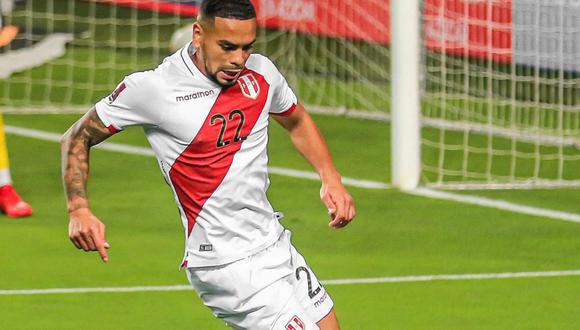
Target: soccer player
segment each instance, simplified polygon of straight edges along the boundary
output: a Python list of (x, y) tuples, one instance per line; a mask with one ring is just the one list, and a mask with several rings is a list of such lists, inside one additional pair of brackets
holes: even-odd
[(10, 173), (7, 148), (5, 140), (5, 134), (4, 132), (3, 117), (0, 112), (0, 210), (9, 217), (15, 218), (26, 217), (32, 215), (32, 207), (20, 197), (13, 187)]
[(12, 42), (18, 33), (19, 30), (17, 26), (10, 26), (12, 25), (4, 26), (3, 23), (3, 15), (7, 15), (12, 12), (13, 4), (13, 0), (0, 0), (0, 47), (5, 46)]
[[(3, 124), (3, 116), (0, 112), (0, 211), (10, 217), (15, 218), (26, 217), (32, 214), (32, 207), (20, 197), (13, 187), (10, 173), (8, 155)], [(2, 15), (9, 14), (12, 10), (13, 4), (11, 0), (0, 0), (0, 47), (6, 46), (16, 37), (18, 30), (17, 26), (3, 26)]]
[(321, 198), (331, 216), (329, 227), (343, 228), (355, 217), (354, 201), (343, 185), (322, 136), (312, 120), (273, 63), (264, 56), (252, 53), (257, 27), (255, 10), (249, 0), (204, 0), (201, 5), (197, 22), (193, 25), (193, 41), (167, 58), (154, 70), (131, 74), (122, 81), (110, 96), (101, 100), (64, 134), (62, 141), (63, 155), (63, 175), (69, 214), (69, 237), (75, 246), (86, 251), (98, 251), (103, 261), (108, 260), (105, 226), (90, 210), (86, 190), (89, 166), (89, 148), (131, 125), (142, 126), (157, 157), (162, 174), (173, 192), (185, 231), (185, 254), (181, 264), (187, 271), (188, 279), (206, 306), (230, 326), (237, 329), (339, 329), (332, 300), (304, 259), (291, 244), (291, 233), (278, 222), (281, 214), (274, 211), (266, 196), (268, 186), (267, 149), (269, 117), (273, 118), (288, 130), (293, 144), (318, 172), (322, 181)]

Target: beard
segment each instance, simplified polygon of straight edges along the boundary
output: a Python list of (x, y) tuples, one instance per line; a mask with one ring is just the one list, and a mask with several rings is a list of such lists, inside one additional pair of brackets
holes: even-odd
[(223, 87), (229, 87), (233, 85), (237, 82), (239, 75), (239, 74), (234, 77), (236, 78), (230, 79), (223, 79), (218, 78), (218, 73), (221, 72), (229, 70), (240, 71), (244, 69), (243, 67), (229, 68), (218, 68), (217, 70), (213, 71), (211, 69), (208, 62), (207, 61), (207, 57), (204, 56), (204, 64), (207, 77), (214, 82), (219, 85)]
[[(241, 73), (245, 66), (235, 67), (227, 67), (219, 66), (216, 70), (212, 70), (209, 61), (209, 57), (206, 52), (202, 49), (200, 49), (201, 53), (203, 57), (203, 63), (205, 70), (205, 74), (210, 80), (219, 85), (223, 87), (230, 87), (236, 83)], [(220, 72), (229, 79), (222, 77), (217, 77)]]

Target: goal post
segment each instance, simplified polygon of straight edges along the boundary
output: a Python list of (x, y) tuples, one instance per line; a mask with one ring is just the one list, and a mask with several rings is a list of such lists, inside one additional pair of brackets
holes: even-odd
[(391, 119), (391, 153), (392, 185), (405, 191), (418, 187), (421, 170), (420, 143), (420, 85), (419, 81), (420, 63), (420, 0), (392, 0), (391, 5), (392, 42), (391, 53), (392, 94)]
[(422, 184), (434, 187), (466, 189), (580, 187), (580, 52), (577, 46), (580, 42), (580, 1), (525, 0), (482, 1), (456, 0), (423, 0), (422, 15), (423, 30), (422, 99)]
[(401, 189), (412, 189), (419, 185), (452, 189), (471, 189), (580, 187), (580, 51), (580, 2), (539, 0), (474, 1), (464, 0), (391, 0), (391, 122), (392, 185)]

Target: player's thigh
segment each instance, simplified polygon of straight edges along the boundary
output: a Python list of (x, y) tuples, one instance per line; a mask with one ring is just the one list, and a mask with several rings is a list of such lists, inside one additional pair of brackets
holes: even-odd
[[(316, 320), (312, 319), (310, 315), (304, 309), (296, 296), (292, 295), (281, 308), (271, 328), (273, 330), (297, 330), (312, 329), (316, 330), (320, 329), (317, 324)], [(289, 284), (289, 290), (293, 291), (292, 286), (289, 282), (285, 282)]]
[[(271, 329), (281, 312), (294, 296), (294, 289), (292, 277), (293, 273), (290, 250), (290, 246), (285, 237), (281, 237), (275, 244), (253, 255), (225, 265), (200, 268), (187, 268), (188, 278), (204, 303), (219, 318), (223, 320), (229, 325), (237, 329)], [(306, 322), (310, 319), (301, 307), (293, 312)]]
[(309, 325), (307, 329), (317, 329), (316, 323), (324, 319), (331, 312), (333, 305), (332, 300), (304, 259), (291, 244), (291, 233), (287, 230), (277, 243), (261, 252), (248, 258), (226, 265), (204, 269), (188, 269), (189, 279), (205, 304), (220, 318), (233, 327), (239, 329), (301, 329), (300, 325)]
[(291, 278), (294, 288), (294, 295), (306, 312), (317, 322), (326, 317), (331, 311), (334, 305), (333, 301), (329, 294), (319, 280), (314, 272), (306, 262), (303, 256), (291, 245), (290, 249), (292, 257), (292, 261), (293, 273)]
[(294, 295), (292, 284), (286, 279), (283, 278), (269, 285), (247, 299), (240, 305), (240, 309), (231, 314), (223, 314), (218, 316), (234, 329), (253, 330), (300, 330), (307, 329), (318, 330), (319, 328), (315, 321), (304, 309)]
[(333, 308), (333, 310), (321, 320), (317, 322), (318, 327), (322, 330), (340, 330), (340, 327), (335, 313)]

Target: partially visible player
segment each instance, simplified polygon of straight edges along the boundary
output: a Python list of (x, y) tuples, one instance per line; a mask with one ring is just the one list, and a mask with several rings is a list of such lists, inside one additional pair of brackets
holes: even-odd
[[(32, 215), (32, 207), (27, 203), (23, 201), (13, 187), (10, 173), (7, 148), (5, 138), (2, 113), (0, 113), (0, 211), (10, 217), (18, 218), (19, 217), (26, 217)], [(3, 26), (3, 16), (11, 13), (13, 6), (13, 0), (0, 0), (0, 47), (7, 46), (16, 36), (19, 29), (15, 26)]]
[[(110, 96), (101, 100), (62, 137), (63, 175), (69, 213), (69, 237), (75, 246), (86, 251), (98, 251), (104, 262), (108, 260), (105, 226), (91, 211), (87, 194), (90, 148), (129, 126), (142, 126), (156, 155), (161, 171), (175, 198), (185, 232), (185, 252), (182, 264), (193, 287), (214, 314), (235, 329), (317, 330), (339, 330), (332, 299), (305, 260), (292, 245), (290, 232), (280, 222), (281, 213), (275, 212), (267, 197), (269, 184), (267, 147), (270, 119), (274, 119), (286, 129), (295, 147), (312, 165), (321, 178), (320, 196), (330, 215), (329, 227), (338, 229), (347, 226), (355, 216), (354, 201), (342, 183), (320, 131), (274, 64), (265, 56), (251, 53), (256, 40), (257, 22), (255, 9), (249, 0), (206, 0), (201, 3), (198, 21), (193, 25), (193, 41), (164, 60), (156, 69), (132, 74), (126, 77)], [(326, 249), (335, 250), (330, 240)]]
[(17, 26), (10, 26), (12, 25), (4, 26), (3, 23), (3, 15), (7, 15), (12, 12), (13, 4), (13, 0), (0, 0), (0, 47), (5, 46), (12, 42), (18, 33), (19, 30)]
[(0, 210), (9, 217), (17, 218), (30, 216), (32, 213), (32, 207), (21, 198), (15, 190), (12, 183), (9, 166), (8, 155), (5, 139), (4, 127), (2, 114), (0, 112)]

